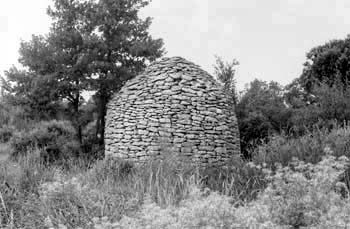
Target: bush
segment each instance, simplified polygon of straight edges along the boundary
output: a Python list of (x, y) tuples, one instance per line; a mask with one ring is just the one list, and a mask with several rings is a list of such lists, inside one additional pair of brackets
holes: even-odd
[(250, 201), (256, 198), (259, 192), (265, 189), (267, 183), (266, 182), (265, 176), (260, 169), (262, 168), (250, 167), (248, 163), (244, 161), (239, 157), (235, 157), (226, 167), (207, 167), (200, 169), (196, 175), (197, 177), (197, 182), (202, 188), (208, 188), (221, 194), (233, 197), (237, 203), (243, 203), (247, 201)]
[(349, 161), (344, 157), (336, 158), (331, 149), (326, 149), (318, 163), (312, 164), (293, 159), (286, 168), (276, 164), (274, 171), (270, 170), (268, 165), (258, 165), (237, 160), (233, 162), (226, 168), (200, 168), (192, 167), (177, 161), (170, 155), (165, 155), (163, 161), (156, 160), (143, 164), (134, 164), (113, 159), (108, 159), (98, 162), (89, 170), (81, 169), (74, 161), (70, 161), (70, 167), (77, 167), (73, 170), (65, 170), (61, 167), (47, 167), (42, 162), (39, 151), (29, 152), (28, 156), (19, 158), (19, 166), (12, 166), (13, 162), (0, 165), (0, 198), (4, 198), (0, 205), (1, 228), (12, 224), (14, 228), (156, 228), (303, 228), (318, 228), (325, 225), (329, 228), (333, 226), (344, 227), (350, 224), (350, 202), (348, 198), (349, 192), (346, 186), (341, 180)]
[(82, 151), (89, 161), (93, 161), (101, 159), (105, 158), (104, 157), (104, 148), (103, 144), (101, 147), (98, 137), (97, 139), (95, 135), (96, 133), (96, 123), (97, 122), (93, 121), (87, 124), (83, 129), (82, 133), (83, 137), (81, 147)]
[(4, 143), (8, 142), (11, 138), (15, 130), (14, 131), (14, 127), (8, 125), (4, 125), (4, 126), (0, 128), (0, 143)]
[[(113, 223), (104, 218), (95, 223), (102, 228), (109, 226), (128, 228), (242, 228), (332, 228), (339, 227), (343, 228), (349, 225), (350, 207), (350, 201), (341, 197), (337, 190), (345, 187), (343, 183), (339, 182), (340, 177), (348, 165), (348, 159), (344, 157), (338, 158), (328, 155), (315, 165), (302, 162), (298, 160), (294, 160), (291, 167), (285, 167), (279, 166), (274, 174), (268, 169), (264, 168), (263, 170), (271, 181), (266, 190), (260, 193), (257, 199), (236, 208), (232, 198), (207, 190), (201, 191), (195, 186), (190, 186), (190, 193), (182, 200), (178, 206), (170, 205), (163, 209), (150, 199), (144, 202), (137, 215), (131, 216), (124, 216), (121, 221)], [(258, 167), (252, 163), (251, 167)]]
[[(321, 161), (315, 165), (294, 159), (291, 163), (291, 167), (285, 167), (279, 166), (273, 175), (270, 170), (266, 170), (271, 181), (266, 190), (261, 194), (257, 200), (252, 202), (245, 209), (246, 212), (258, 213), (254, 210), (258, 206), (268, 209), (269, 216), (265, 219), (277, 225), (294, 228), (327, 226), (324, 228), (333, 227), (343, 227), (349, 224), (349, 210), (350, 204), (349, 199), (344, 199), (340, 193), (340, 190), (345, 190), (348, 195), (348, 190), (340, 180), (349, 164), (348, 158), (343, 156), (339, 158), (329, 155), (322, 157)], [(257, 218), (258, 215), (251, 215), (251, 217)]]
[[(324, 82), (323, 83), (319, 82), (314, 85), (311, 91), (307, 92), (301, 89), (296, 80), (294, 83), (289, 86), (289, 89), (285, 96), (287, 104), (292, 108), (290, 119), (293, 125), (291, 132), (301, 135), (306, 133), (311, 128), (315, 126), (322, 128), (326, 128), (330, 129), (336, 123), (348, 122), (350, 119), (350, 103), (349, 99), (350, 93), (350, 88), (348, 84), (340, 81), (330, 86), (330, 85)], [(337, 82), (340, 79), (336, 79)]]
[(241, 146), (243, 155), (247, 158), (251, 158), (250, 149), (255, 147), (260, 141), (265, 141), (271, 133), (280, 133), (283, 131), (288, 131), (292, 125), (290, 118), (293, 112), (293, 111), (285, 105), (285, 98), (283, 97), (284, 89), (282, 86), (275, 82), (266, 82), (255, 79), (242, 93), (240, 99), (235, 107), (241, 139)]
[(269, 141), (258, 146), (253, 153), (253, 161), (258, 164), (266, 163), (271, 166), (276, 163), (280, 163), (285, 166), (288, 165), (293, 157), (306, 162), (315, 163), (319, 162), (324, 155), (326, 154), (324, 149), (332, 151), (336, 157), (343, 156), (350, 157), (350, 126), (340, 127), (339, 126), (330, 131), (326, 129), (317, 129), (301, 137), (295, 138), (282, 135), (278, 135), (271, 137)]
[[(62, 170), (62, 167), (48, 167), (42, 164), (39, 155), (39, 151), (28, 153), (27, 157), (20, 157), (19, 161), (20, 165), (9, 175), (10, 167), (6, 165), (6, 169), (0, 173), (0, 188), (1, 193), (5, 193), (8, 187), (2, 184), (8, 184), (14, 192), (6, 192), (4, 198), (6, 210), (4, 217), (3, 225), (13, 224), (18, 227), (40, 228), (44, 225), (52, 225), (52, 227), (64, 228), (63, 224), (69, 228), (108, 228), (119, 221), (124, 215), (132, 216), (140, 210), (143, 203), (153, 203), (155, 210), (170, 207), (176, 208), (185, 200), (192, 198), (186, 205), (193, 208), (196, 213), (195, 218), (187, 217), (187, 223), (193, 222), (189, 225), (204, 224), (212, 218), (206, 219), (206, 213), (217, 217), (218, 221), (223, 220), (228, 224), (233, 220), (226, 217), (227, 208), (235, 209), (231, 204), (233, 198), (217, 193), (211, 196), (211, 201), (200, 203), (205, 200), (207, 195), (195, 196), (201, 190), (207, 192), (209, 185), (222, 193), (235, 194), (250, 186), (243, 183), (248, 180), (250, 175), (261, 173), (261, 169), (251, 168), (245, 164), (244, 169), (234, 171), (243, 173), (231, 177), (222, 170), (212, 168), (200, 169), (183, 164), (168, 155), (163, 161), (156, 160), (143, 164), (134, 164), (113, 159), (109, 159), (96, 163), (92, 169), (87, 170)], [(70, 167), (74, 167), (75, 163), (71, 161)], [(252, 186), (257, 179), (252, 178)], [(220, 171), (221, 175), (215, 175)], [(218, 211), (219, 206), (223, 209)], [(11, 214), (14, 216), (12, 221)], [(226, 172), (235, 170), (231, 169)]]
[(60, 121), (52, 120), (54, 121), (41, 122), (34, 126), (32, 130), (28, 131), (22, 131), (15, 133), (11, 140), (11, 145), (13, 149), (13, 156), (16, 158), (21, 155), (25, 154), (29, 151), (34, 148), (42, 149), (42, 159), (47, 162), (52, 162), (61, 159), (67, 158), (72, 156), (76, 156), (79, 152), (79, 144), (76, 140), (76, 134), (74, 129), (70, 122), (66, 121)]
[[(191, 186), (189, 195), (180, 202), (179, 206), (167, 206), (167, 208), (162, 208), (160, 207), (149, 199), (146, 200), (137, 217), (130, 217), (124, 216), (120, 222), (114, 223), (114, 227), (129, 228), (175, 228), (234, 228), (232, 226), (235, 220), (235, 207), (231, 204), (232, 198), (213, 192), (211, 194), (209, 190), (201, 191), (195, 186)], [(106, 225), (108, 222), (98, 222), (102, 225)]]
[(45, 212), (46, 210), (38, 197), (40, 183), (51, 181), (56, 168), (49, 168), (43, 165), (40, 161), (40, 151), (33, 151), (27, 155), (29, 156), (19, 158), (17, 163), (11, 161), (1, 162), (0, 165), (0, 196), (1, 200), (0, 209), (0, 228), (42, 228)]

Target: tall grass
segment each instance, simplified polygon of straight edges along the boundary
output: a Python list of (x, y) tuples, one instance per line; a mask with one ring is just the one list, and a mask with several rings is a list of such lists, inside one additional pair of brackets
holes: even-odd
[(2, 162), (0, 168), (0, 192), (2, 199), (2, 204), (0, 208), (0, 213), (1, 225), (13, 224), (17, 227), (32, 227), (41, 225), (43, 218), (43, 213), (45, 211), (38, 198), (39, 186), (44, 182), (52, 180), (53, 168), (46, 168), (38, 159), (38, 151), (34, 151), (29, 154), (31, 156), (22, 157), (18, 163), (14, 163), (10, 161)]
[(326, 153), (325, 149), (331, 150), (335, 156), (350, 156), (350, 125), (343, 126), (345, 127), (335, 126), (332, 130), (322, 129), (316, 129), (298, 138), (291, 138), (291, 137), (282, 135), (272, 136), (267, 143), (262, 143), (253, 153), (253, 161), (258, 164), (266, 163), (271, 165), (277, 162), (287, 166), (292, 160), (290, 160), (294, 157), (306, 162), (315, 163), (319, 162)]
[[(193, 185), (190, 194), (176, 206), (169, 206), (162, 208), (152, 201), (148, 201), (143, 204), (138, 214), (134, 217), (124, 216), (122, 220), (113, 224), (104, 221), (99, 225), (113, 225), (117, 228), (153, 228), (157, 229), (165, 228), (267, 228), (347, 228), (350, 224), (350, 201), (339, 194), (339, 189), (344, 188), (344, 183), (337, 181), (348, 165), (348, 159), (344, 157), (338, 158), (328, 155), (315, 165), (297, 160), (293, 160), (293, 167), (285, 167), (279, 166), (273, 174), (270, 169), (263, 168), (270, 182), (266, 189), (261, 192), (256, 199), (239, 206), (235, 206), (233, 198), (208, 190), (201, 191)], [(252, 168), (258, 166), (251, 164)]]
[[(16, 161), (0, 162), (0, 228), (121, 228), (127, 228), (131, 220), (141, 227), (170, 228), (172, 224), (184, 228), (191, 226), (206, 226), (219, 227), (223, 225), (229, 228), (236, 226), (248, 227), (252, 225), (263, 225), (267, 228), (290, 225), (296, 226), (311, 225), (304, 218), (309, 217), (315, 225), (320, 223), (315, 218), (303, 215), (305, 207), (313, 214), (326, 206), (333, 207), (342, 214), (350, 217), (345, 208), (350, 204), (343, 205), (340, 200), (347, 196), (347, 187), (334, 193), (334, 182), (345, 182), (333, 176), (326, 189), (314, 189), (321, 181), (311, 180), (310, 175), (316, 164), (323, 160), (325, 155), (333, 154), (334, 159), (328, 160), (331, 165), (339, 155), (348, 155), (347, 144), (350, 129), (346, 127), (327, 132), (319, 131), (298, 139), (291, 139), (277, 137), (257, 150), (252, 162), (247, 162), (235, 157), (226, 167), (197, 167), (180, 161), (169, 151), (164, 151), (163, 160), (154, 160), (141, 164), (135, 164), (110, 158), (90, 164), (82, 160), (68, 160), (63, 163), (50, 164), (44, 163), (40, 155), (41, 150), (32, 150)], [(305, 161), (299, 164), (310, 162), (308, 174), (295, 169), (293, 156)], [(331, 200), (320, 196), (318, 205), (312, 205), (308, 198), (314, 198), (318, 191), (326, 196), (331, 193), (336, 201), (333, 206)], [(330, 167), (324, 163), (319, 178), (329, 176)], [(288, 206), (277, 208), (282, 201), (288, 201)], [(298, 187), (302, 189), (310, 189), (310, 191), (302, 192), (296, 191)], [(248, 222), (245, 217), (251, 218), (253, 222)], [(332, 222), (324, 217), (324, 222)], [(281, 176), (287, 178), (278, 180)], [(271, 210), (276, 215), (270, 215)], [(243, 224), (237, 224), (240, 219)], [(305, 202), (298, 202), (300, 198)], [(346, 169), (343, 165), (340, 170)], [(322, 199), (329, 201), (323, 203)]]
[(0, 179), (0, 190), (4, 204), (0, 211), (2, 225), (13, 224), (18, 228), (33, 227), (38, 228), (48, 222), (57, 227), (60, 223), (70, 228), (80, 227), (85, 228), (93, 228), (94, 222), (105, 217), (112, 222), (116, 222), (126, 215), (132, 215), (137, 212), (145, 201), (151, 201), (162, 207), (173, 206), (177, 205), (190, 194), (193, 186), (199, 187), (202, 191), (208, 188), (224, 194), (234, 196), (238, 199), (253, 199), (257, 192), (263, 188), (259, 182), (263, 180), (260, 171), (245, 165), (243, 161), (238, 161), (225, 168), (208, 168), (198, 167), (175, 160), (170, 152), (165, 153), (164, 160), (154, 160), (141, 164), (135, 164), (110, 158), (89, 166), (83, 162), (78, 163), (74, 161), (62, 163), (49, 166), (42, 161), (40, 155), (40, 150), (35, 150), (13, 162), (0, 163), (1, 174)]
[(0, 143), (0, 161), (6, 160), (10, 155), (12, 151), (12, 150), (9, 144), (4, 143)]

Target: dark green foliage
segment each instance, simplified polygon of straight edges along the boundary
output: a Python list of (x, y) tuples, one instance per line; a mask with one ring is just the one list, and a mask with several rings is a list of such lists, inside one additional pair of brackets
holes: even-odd
[(94, 101), (90, 100), (80, 108), (82, 112), (81, 114), (80, 123), (83, 128), (82, 129), (82, 138), (81, 149), (83, 153), (83, 156), (87, 159), (93, 161), (97, 159), (102, 159), (104, 156), (104, 146), (100, 145), (98, 140), (96, 137), (96, 123), (97, 109), (96, 104)]
[(238, 100), (237, 96), (236, 81), (235, 77), (236, 67), (239, 63), (236, 59), (232, 60), (232, 62), (227, 62), (225, 63), (221, 57), (216, 56), (216, 63), (214, 66), (214, 73), (218, 80), (222, 83), (223, 83), (223, 89), (224, 91), (229, 97), (232, 101), (233, 104), (237, 104), (237, 100)]
[[(112, 93), (119, 90), (126, 80), (130, 79), (143, 69), (146, 65), (146, 61), (152, 61), (161, 56), (164, 51), (162, 47), (164, 42), (160, 39), (154, 39), (149, 35), (148, 30), (151, 23), (151, 19), (147, 18), (143, 20), (138, 15), (139, 10), (145, 6), (148, 5), (149, 1), (143, 0), (106, 0), (83, 2), (79, 1), (55, 0), (54, 8), (49, 8), (48, 13), (54, 21), (53, 28), (53, 34), (60, 35), (63, 39), (56, 39), (56, 44), (70, 47), (73, 45), (77, 48), (74, 55), (76, 59), (73, 69), (69, 68), (69, 72), (68, 77), (73, 80), (73, 85), (77, 85), (80, 77), (82, 88), (96, 91), (94, 97), (97, 104), (98, 115), (96, 129), (97, 127), (96, 135), (100, 140), (102, 146), (104, 139), (104, 118), (106, 111), (106, 105)], [(67, 35), (77, 38), (77, 42), (71, 42), (72, 39), (67, 39)], [(68, 57), (64, 59), (71, 60)], [(76, 94), (75, 98), (79, 98)]]
[(257, 147), (253, 154), (253, 160), (259, 164), (266, 163), (271, 166), (276, 163), (280, 163), (283, 165), (288, 165), (293, 157), (295, 157), (305, 162), (316, 163), (320, 161), (322, 156), (331, 151), (333, 155), (338, 157), (344, 155), (348, 157), (350, 156), (350, 126), (342, 127), (335, 125), (334, 130), (320, 129), (316, 129), (309, 133), (303, 136), (295, 138), (282, 135), (277, 135), (270, 138), (270, 141)]
[(340, 122), (349, 121), (350, 119), (350, 87), (342, 84), (343, 85), (336, 85), (330, 86), (326, 85), (322, 85), (313, 90), (313, 94), (315, 97), (315, 101), (310, 108), (316, 110), (317, 115), (319, 119), (325, 122), (332, 120), (336, 120)]
[[(334, 155), (336, 157), (345, 156), (349, 158), (350, 156), (350, 126), (347, 125), (343, 127), (335, 124), (332, 130), (328, 130), (327, 128), (321, 129), (315, 129), (311, 132), (305, 135), (295, 138), (281, 135), (272, 137), (267, 143), (262, 144), (255, 149), (253, 153), (252, 159), (255, 163), (260, 165), (264, 163), (269, 167), (273, 168), (278, 164), (282, 164), (283, 166), (287, 166), (291, 164), (293, 158), (297, 158), (303, 162), (315, 164), (321, 161), (322, 157), (328, 154)], [(350, 187), (350, 168), (348, 168), (341, 178), (343, 180), (349, 189)]]
[(292, 132), (297, 135), (302, 135), (313, 129), (315, 127), (332, 129), (335, 123), (342, 124), (348, 122), (350, 119), (350, 103), (349, 99), (350, 93), (350, 89), (347, 84), (338, 83), (331, 86), (323, 83), (318, 86), (315, 86), (310, 94), (304, 92), (296, 88), (291, 88), (285, 95), (286, 101), (292, 110), (291, 121), (293, 123)]
[(58, 111), (60, 107), (59, 100), (59, 95), (57, 89), (57, 82), (53, 75), (40, 75), (33, 72), (28, 72), (23, 70), (19, 70), (14, 67), (5, 72), (5, 74), (8, 82), (13, 86), (7, 90), (7, 102), (14, 106), (18, 106), (22, 107), (25, 112), (26, 117), (33, 120), (47, 120), (53, 118)]
[(42, 81), (37, 81), (30, 77), (30, 74), (12, 67), (11, 69), (5, 72), (7, 79), (2, 82), (3, 89), (3, 93), (0, 98), (0, 126), (5, 124), (14, 126), (17, 129), (23, 129), (30, 123), (36, 120), (43, 120), (52, 119), (57, 112), (61, 107), (54, 95), (48, 89), (47, 85)]
[[(84, 101), (82, 95), (83, 90), (88, 90), (87, 80), (89, 74), (86, 61), (83, 61), (84, 53), (84, 41), (81, 34), (74, 28), (77, 21), (78, 13), (77, 9), (71, 6), (71, 21), (63, 25), (56, 22), (52, 24), (51, 31), (47, 36), (33, 36), (31, 41), (21, 42), (20, 55), (20, 61), (22, 65), (28, 68), (31, 74), (25, 78), (25, 82), (32, 81), (40, 83), (39, 87), (31, 87), (34, 88), (40, 88), (40, 92), (47, 96), (53, 94), (53, 96), (47, 98), (48, 102), (65, 100), (68, 101), (67, 112), (72, 122), (77, 130), (77, 136), (81, 142), (80, 107)], [(29, 101), (36, 105), (39, 103), (35, 100), (30, 99)], [(34, 94), (31, 91), (30, 95)]]
[(0, 127), (4, 127), (7, 126), (11, 128), (13, 128), (17, 130), (25, 129), (31, 122), (23, 107), (14, 105), (7, 99), (11, 99), (10, 98), (6, 96), (7, 97), (0, 97)]
[(241, 145), (244, 155), (249, 157), (249, 148), (252, 147), (261, 141), (267, 140), (268, 136), (274, 133), (280, 133), (284, 131), (288, 131), (292, 125), (290, 118), (292, 111), (287, 106), (284, 101), (283, 92), (283, 88), (275, 82), (268, 83), (260, 80), (254, 80), (247, 89), (243, 92), (237, 105), (236, 104), (236, 109), (241, 139)]
[(21, 155), (25, 155), (29, 151), (34, 148), (37, 147), (42, 150), (42, 159), (47, 162), (53, 162), (59, 159), (63, 159), (68, 157), (77, 156), (79, 152), (79, 144), (75, 137), (76, 135), (75, 130), (72, 126), (69, 121), (58, 121), (54, 120), (47, 122), (41, 122), (34, 126), (32, 130), (16, 132), (11, 140), (11, 145), (13, 149), (13, 155), (15, 158)]
[(29, 119), (40, 120), (49, 120), (57, 117), (63, 111), (58, 109), (62, 103), (67, 104), (65, 112), (75, 128), (79, 143), (83, 142), (82, 130), (86, 123), (84, 111), (81, 107), (85, 102), (82, 96), (82, 92), (91, 91), (95, 92), (94, 99), (98, 116), (94, 118), (96, 122), (95, 139), (98, 138), (99, 144), (103, 146), (104, 136), (104, 118), (106, 111), (106, 105), (113, 92), (119, 90), (126, 81), (134, 76), (143, 69), (148, 61), (153, 61), (164, 53), (162, 39), (152, 39), (148, 32), (151, 22), (151, 18), (141, 19), (138, 14), (139, 10), (149, 4), (148, 0), (105, 0), (95, 1), (63, 0), (54, 0), (53, 6), (46, 11), (53, 21), (50, 29), (50, 33), (46, 35), (33, 35), (31, 40), (22, 42), (20, 48), (20, 56), (19, 61), (27, 70), (19, 70), (12, 67), (6, 74), (8, 81), (5, 90), (12, 99), (12, 105), (23, 107)]
[(238, 205), (252, 200), (256, 198), (258, 193), (266, 187), (267, 183), (265, 176), (261, 171), (262, 170), (251, 166), (240, 158), (233, 158), (227, 166), (223, 167), (209, 167), (203, 168), (196, 174), (200, 182), (201, 187), (216, 191), (222, 194), (234, 197)]
[(11, 138), (13, 134), (14, 130), (14, 127), (13, 126), (5, 125), (0, 128), (0, 143), (4, 143), (8, 142)]
[(347, 84), (338, 83), (331, 86), (322, 82), (313, 88), (310, 94), (296, 84), (284, 88), (273, 82), (269, 83), (257, 80), (251, 83), (249, 88), (244, 91), (236, 107), (236, 111), (239, 125), (242, 149), (245, 156), (249, 155), (256, 145), (268, 141), (270, 136), (282, 134), (298, 137), (306, 134), (316, 128), (325, 128), (330, 130), (336, 125), (342, 125), (350, 121), (350, 89)]
[(307, 53), (307, 61), (304, 65), (303, 73), (300, 78), (300, 83), (305, 90), (311, 91), (313, 87), (318, 85), (321, 83), (325, 83), (330, 86), (332, 86), (339, 80), (343, 83), (349, 82), (350, 78), (350, 36), (348, 36), (342, 40), (333, 40), (323, 45), (317, 46)]
[(350, 121), (350, 104), (349, 100), (350, 92), (349, 88), (350, 72), (349, 58), (350, 58), (350, 36), (343, 40), (335, 40), (314, 48), (307, 55), (307, 59), (301, 77), (295, 80), (289, 85), (282, 87), (275, 83), (268, 83), (257, 80), (251, 82), (249, 88), (243, 92), (236, 107), (236, 111), (238, 119), (243, 153), (249, 156), (249, 151), (258, 143), (267, 141), (269, 136), (283, 133), (287, 135), (301, 136), (316, 128), (325, 128), (329, 129), (333, 128), (334, 124), (342, 124)]

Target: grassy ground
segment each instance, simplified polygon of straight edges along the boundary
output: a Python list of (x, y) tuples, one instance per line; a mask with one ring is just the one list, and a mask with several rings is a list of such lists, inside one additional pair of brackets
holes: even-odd
[(10, 153), (10, 148), (8, 144), (4, 143), (0, 143), (0, 162), (5, 160), (9, 157)]
[[(244, 181), (226, 178), (215, 179), (196, 171), (165, 162), (149, 164), (138, 168), (131, 168), (128, 164), (110, 161), (99, 162), (92, 169), (84, 169), (71, 165), (71, 171), (56, 167), (47, 167), (39, 163), (35, 155), (19, 160), (19, 167), (8, 161), (0, 163), (0, 216), (1, 228), (85, 228), (89, 229), (136, 228), (153, 228), (158, 229), (169, 228), (344, 228), (350, 225), (350, 203), (346, 186), (339, 179), (348, 165), (348, 159), (344, 157), (338, 159), (334, 156), (328, 155), (315, 165), (294, 160), (292, 167), (279, 167), (273, 173), (268, 167), (249, 163), (241, 175), (251, 169), (250, 174), (264, 174), (265, 178), (259, 178), (268, 182), (267, 189), (263, 185), (253, 187), (259, 181), (256, 179), (252, 184), (248, 178), (242, 187), (238, 185)], [(254, 198), (240, 198), (247, 194), (248, 188), (250, 193), (257, 193)], [(216, 192), (209, 188), (210, 184), (213, 188), (221, 186)]]
[[(252, 162), (244, 162), (237, 159), (226, 168), (211, 168), (201, 169), (189, 166), (173, 158), (170, 152), (164, 154), (165, 160), (161, 162), (151, 162), (138, 167), (128, 163), (112, 160), (103, 160), (87, 168), (82, 161), (68, 161), (62, 166), (48, 166), (41, 163), (38, 149), (15, 162), (7, 160), (0, 162), (0, 228), (84, 228), (91, 229), (126, 228), (290, 228), (345, 228), (350, 226), (350, 205), (348, 188), (344, 173), (349, 166), (349, 160), (344, 155), (348, 154), (348, 144), (342, 144), (350, 134), (349, 127), (328, 132), (322, 132), (294, 140), (277, 138), (259, 148)], [(290, 153), (302, 159), (289, 158)]]

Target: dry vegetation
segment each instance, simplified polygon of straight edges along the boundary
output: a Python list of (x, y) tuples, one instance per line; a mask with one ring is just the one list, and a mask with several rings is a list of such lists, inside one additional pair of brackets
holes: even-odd
[[(280, 137), (272, 139), (268, 144), (262, 145), (257, 149), (251, 162), (245, 162), (236, 158), (227, 168), (196, 168), (179, 163), (171, 156), (171, 152), (165, 153), (166, 158), (163, 162), (155, 161), (136, 166), (128, 163), (111, 160), (99, 161), (92, 165), (87, 165), (81, 160), (67, 162), (62, 165), (47, 165), (42, 162), (39, 149), (33, 150), (16, 161), (7, 160), (1, 163), (0, 180), (0, 219), (3, 228), (194, 228), (250, 228), (254, 227), (265, 228), (343, 228), (350, 225), (350, 202), (348, 198), (348, 152), (346, 140), (350, 132), (350, 128), (338, 128), (330, 132), (322, 131), (291, 140)], [(281, 157), (285, 154), (295, 158)]]
[[(152, 2), (148, 0), (92, 1), (70, 0), (54, 0), (47, 12), (52, 21), (49, 34), (33, 35), (30, 40), (21, 42), (19, 53), (20, 68), (11, 67), (0, 78), (0, 228), (102, 228), (328, 228), (350, 228), (350, 209), (349, 188), (350, 128), (346, 123), (350, 121), (350, 51), (350, 36), (312, 48), (307, 54), (300, 76), (287, 86), (255, 79), (243, 92), (236, 91), (235, 82), (236, 60), (225, 62), (219, 56), (216, 60), (215, 76), (224, 86), (224, 90), (235, 104), (234, 108), (238, 121), (243, 159), (235, 158), (224, 168), (198, 168), (178, 162), (171, 152), (164, 152), (164, 161), (151, 161), (142, 165), (134, 165), (126, 162), (104, 159), (105, 116), (108, 102), (113, 94), (121, 89), (126, 81), (141, 73), (147, 65), (165, 54), (164, 44), (162, 38), (153, 38), (148, 31), (151, 24), (150, 18), (141, 19), (138, 11)], [(87, 102), (82, 95), (86, 92), (93, 94)]]

